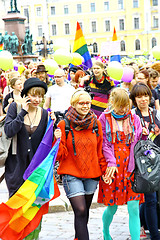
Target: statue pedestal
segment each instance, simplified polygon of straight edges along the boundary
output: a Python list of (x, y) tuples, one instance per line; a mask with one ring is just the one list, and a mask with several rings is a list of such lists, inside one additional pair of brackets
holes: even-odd
[(18, 56), (13, 56), (13, 59), (17, 61), (18, 62), (23, 62), (24, 64), (29, 62), (32, 61), (37, 61), (37, 60), (39, 56), (37, 55), (22, 55), (20, 56), (16, 55)]
[(8, 12), (8, 13), (3, 19), (3, 20), (5, 24), (5, 31), (8, 31), (8, 34), (11, 35), (13, 31), (14, 33), (15, 31), (15, 33), (18, 38), (20, 42), (20, 44), (24, 41), (25, 33), (25, 27), (24, 22), (26, 18), (24, 17), (18, 12), (12, 11), (14, 12)]

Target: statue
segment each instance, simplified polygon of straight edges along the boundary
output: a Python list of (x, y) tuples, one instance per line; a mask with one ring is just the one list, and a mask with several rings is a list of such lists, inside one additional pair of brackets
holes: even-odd
[(21, 49), (22, 47), (22, 52), (25, 56), (26, 55), (32, 54), (32, 43), (33, 39), (32, 38), (32, 33), (31, 36), (28, 28), (26, 31), (26, 32), (24, 40), (24, 44), (23, 42)]
[[(10, 3), (11, 8), (11, 12), (19, 12), (17, 8), (17, 0), (15, 0), (11, 0)], [(13, 7), (13, 1), (14, 1), (14, 10)]]
[(9, 48), (10, 36), (7, 31), (5, 31), (5, 34), (3, 38), (4, 48), (4, 50), (9, 50)]
[(16, 32), (12, 32), (12, 35), (10, 37), (9, 47), (9, 51), (10, 51), (12, 55), (16, 55), (18, 53), (18, 49), (19, 43), (18, 38), (15, 33)]
[(0, 45), (3, 44), (4, 40), (4, 36), (3, 38), (2, 33), (0, 33)]

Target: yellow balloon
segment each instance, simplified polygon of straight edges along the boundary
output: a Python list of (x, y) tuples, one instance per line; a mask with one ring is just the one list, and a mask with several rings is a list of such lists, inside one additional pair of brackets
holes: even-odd
[(21, 75), (24, 71), (26, 69), (24, 65), (19, 65), (18, 67), (18, 71), (20, 74)]
[(44, 61), (44, 65), (46, 69), (47, 70), (49, 75), (54, 75), (54, 72), (58, 69), (58, 65), (56, 61), (52, 59), (48, 59)]
[(81, 65), (84, 59), (83, 58), (80, 54), (75, 52), (76, 53), (72, 53), (72, 55), (73, 59), (71, 63), (74, 65)]
[(0, 68), (4, 70), (5, 71), (10, 70), (8, 69), (13, 69), (13, 59), (12, 54), (8, 51), (4, 50), (0, 52)]
[(64, 48), (68, 50), (69, 52), (69, 41), (65, 39), (61, 38), (54, 40), (53, 45), (53, 50), (55, 51), (59, 49)]
[(120, 81), (123, 75), (123, 68), (122, 64), (117, 61), (113, 61), (109, 63), (107, 68), (107, 72), (110, 77), (116, 80)]
[(53, 55), (55, 61), (60, 65), (64, 65), (68, 64), (72, 62), (73, 58), (71, 54), (68, 50), (64, 49), (61, 48), (61, 49), (56, 50), (54, 54)]
[(152, 53), (154, 58), (158, 60), (160, 59), (160, 46), (154, 46), (152, 49)]

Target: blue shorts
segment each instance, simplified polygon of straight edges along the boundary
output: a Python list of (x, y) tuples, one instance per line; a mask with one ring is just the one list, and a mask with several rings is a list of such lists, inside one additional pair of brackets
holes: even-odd
[(63, 175), (62, 177), (62, 181), (64, 189), (68, 198), (70, 198), (81, 195), (89, 195), (94, 194), (95, 190), (96, 192), (97, 186), (99, 181), (89, 178), (79, 178), (69, 175)]

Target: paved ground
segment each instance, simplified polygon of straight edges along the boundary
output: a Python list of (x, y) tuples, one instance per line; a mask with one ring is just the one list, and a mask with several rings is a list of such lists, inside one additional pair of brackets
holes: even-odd
[[(42, 229), (39, 240), (74, 240), (73, 212), (71, 210), (68, 199), (66, 197), (62, 186), (59, 186), (61, 194), (61, 196), (50, 203), (50, 213), (44, 216), (42, 224)], [(114, 240), (125, 240), (130, 237), (129, 233), (128, 224), (128, 215), (126, 206), (120, 206), (117, 211), (115, 215), (112, 223), (110, 229), (111, 235)], [(90, 240), (103, 240), (102, 233), (102, 215), (105, 208), (103, 205), (97, 204), (97, 190), (95, 196), (93, 200), (92, 209), (90, 210), (89, 229), (90, 236)], [(4, 180), (0, 185), (0, 202), (6, 202), (8, 198), (8, 194), (5, 182)], [(0, 177), (3, 170), (1, 167), (0, 172)]]

